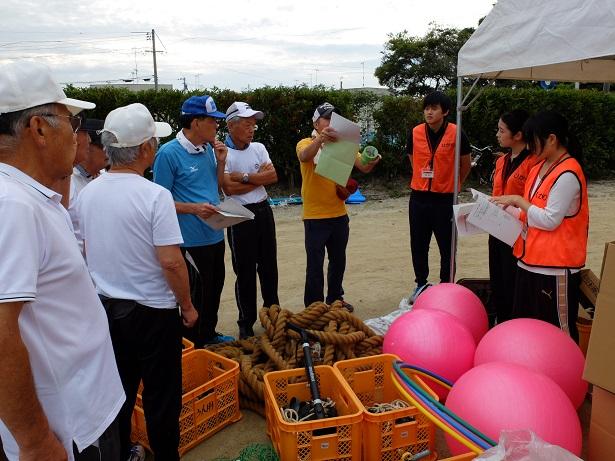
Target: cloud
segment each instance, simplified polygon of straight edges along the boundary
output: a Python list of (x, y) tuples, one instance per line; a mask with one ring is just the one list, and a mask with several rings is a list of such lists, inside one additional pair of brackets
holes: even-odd
[(190, 88), (203, 85), (239, 89), (264, 85), (321, 83), (337, 87), (341, 78), (346, 86), (361, 86), (364, 77), (367, 86), (377, 86), (373, 73), (379, 62), (387, 34), (407, 29), (413, 35), (423, 35), (431, 22), (459, 27), (474, 26), (490, 9), (493, 0), (475, 0), (468, 2), (453, 0), (433, 0), (427, 3), (415, 0), (385, 0), (372, 4), (341, 0), (318, 4), (275, 0), (216, 2), (185, 0), (158, 4), (147, 0), (92, 0), (88, 4), (65, 0), (46, 0), (43, 9), (39, 0), (4, 0), (0, 31), (0, 60), (30, 58), (47, 62), (61, 80), (67, 82), (111, 81), (138, 75), (151, 75), (153, 71), (151, 43), (146, 32), (156, 29), (158, 70), (160, 83), (171, 83), (179, 87), (184, 76)]

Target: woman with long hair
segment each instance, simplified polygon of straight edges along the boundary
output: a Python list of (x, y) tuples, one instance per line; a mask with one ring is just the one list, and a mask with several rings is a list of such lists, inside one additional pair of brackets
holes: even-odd
[(527, 179), (524, 195), (504, 195), (492, 198), (494, 202), (504, 206), (514, 206), (520, 209), (519, 217), (523, 225), (523, 230), (512, 250), (518, 261), (518, 267), (513, 304), (513, 318), (526, 317), (541, 319), (558, 326), (578, 341), (576, 322), (578, 312), (579, 270), (585, 265), (589, 222), (589, 211), (586, 179), (579, 161), (581, 148), (575, 137), (569, 130), (567, 120), (561, 115), (552, 111), (543, 111), (528, 119), (523, 130), (529, 149), (536, 154), (539, 163), (532, 168)]
[[(496, 137), (504, 153), (497, 158), (493, 180), (493, 186), (492, 197), (498, 197), (504, 195), (523, 195), (527, 178), (531, 169), (537, 162), (536, 156), (527, 149), (527, 143), (523, 134), (523, 126), (530, 115), (524, 110), (517, 109), (503, 114), (499, 119)], [(517, 260), (513, 255), (513, 250), (509, 245), (494, 237), (489, 235), (489, 266), (491, 293), (490, 305), (491, 315), (495, 314), (498, 324), (512, 318), (512, 312), (514, 291), (517, 268)]]

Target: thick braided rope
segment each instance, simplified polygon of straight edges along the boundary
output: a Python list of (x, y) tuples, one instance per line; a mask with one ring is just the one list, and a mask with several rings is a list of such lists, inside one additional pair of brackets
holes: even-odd
[(241, 407), (264, 414), (264, 385), (263, 378), (266, 372), (296, 368), (303, 362), (303, 352), (299, 344), (299, 334), (287, 329), (287, 323), (291, 322), (304, 329), (321, 344), (324, 350), (321, 363), (332, 365), (337, 361), (350, 358), (374, 355), (381, 352), (383, 338), (377, 335), (359, 319), (342, 307), (341, 303), (337, 301), (330, 306), (320, 302), (311, 305), (301, 312), (295, 313), (275, 305), (268, 308), (262, 308), (259, 312), (259, 319), (265, 331), (261, 336), (247, 340), (243, 340), (212, 346), (210, 350), (238, 362), (240, 366), (239, 390)]

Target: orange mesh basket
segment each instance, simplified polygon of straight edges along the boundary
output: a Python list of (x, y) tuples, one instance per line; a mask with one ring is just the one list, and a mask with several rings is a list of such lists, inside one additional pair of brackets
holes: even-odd
[[(241, 419), (239, 407), (238, 387), (239, 383), (239, 366), (236, 362), (204, 349), (198, 349), (185, 353), (182, 357), (182, 406), (179, 420), (180, 430), (179, 454), (183, 454), (226, 426)], [(150, 449), (150, 444), (147, 436), (145, 416), (143, 411), (141, 395), (138, 395), (132, 418), (132, 439)]]
[(182, 355), (192, 351), (193, 349), (194, 351), (194, 343), (185, 338), (182, 338)]
[[(397, 399), (403, 399), (393, 382), (393, 362), (399, 360), (397, 356), (390, 354), (383, 354), (368, 357), (352, 359), (337, 362), (334, 366), (340, 373), (361, 402), (363, 412), (363, 459), (373, 461), (400, 461), (405, 453), (416, 454), (428, 449), (433, 454), (425, 460), (436, 460), (435, 443), (435, 425), (415, 407), (408, 402), (409, 407), (378, 413), (370, 412), (366, 409), (377, 403), (389, 403)], [(437, 395), (419, 379), (415, 379), (437, 400)]]
[(337, 370), (330, 366), (315, 366), (315, 373), (322, 399), (329, 398), (335, 402), (338, 416), (325, 419), (293, 423), (283, 419), (280, 408), (288, 406), (291, 399), (295, 397), (300, 401), (312, 400), (304, 369), (296, 369), (266, 373), (264, 377), (265, 391), (265, 408), (267, 423), (267, 432), (282, 461), (315, 461), (336, 460), (361, 461), (361, 429), (362, 411), (360, 403)]

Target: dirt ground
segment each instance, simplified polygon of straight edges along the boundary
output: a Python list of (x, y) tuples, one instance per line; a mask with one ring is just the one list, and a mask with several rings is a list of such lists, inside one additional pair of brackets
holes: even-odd
[[(410, 260), (407, 194), (398, 198), (382, 198), (382, 194), (367, 187), (361, 191), (369, 198), (365, 204), (349, 206), (351, 232), (347, 253), (347, 266), (344, 283), (345, 299), (355, 306), (355, 314), (363, 319), (381, 316), (397, 309), (401, 298), (407, 296), (414, 285), (414, 276)], [(275, 208), (277, 230), (280, 283), (279, 297), (282, 307), (296, 311), (303, 309), (303, 291), (305, 272), (305, 256), (300, 205)], [(185, 455), (183, 461), (207, 461), (222, 457), (231, 458), (238, 455), (242, 448), (253, 443), (268, 443), (265, 431), (265, 420), (255, 413), (243, 410), (243, 420), (226, 428)], [(615, 208), (611, 202), (615, 194), (615, 181), (591, 183), (589, 189), (590, 211), (590, 230), (587, 266), (599, 276), (605, 242), (615, 239)], [(457, 279), (488, 277), (488, 255), (486, 234), (460, 239), (459, 244), (457, 270)], [(230, 252), (227, 247), (227, 275), (220, 310), (219, 330), (227, 334), (237, 335), (237, 310), (233, 294), (234, 278), (230, 261)], [(439, 257), (434, 238), (430, 254), (430, 281), (438, 283)], [(582, 406), (581, 417), (586, 429), (589, 404)], [(469, 195), (464, 193), (460, 201), (469, 201)]]

